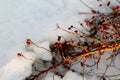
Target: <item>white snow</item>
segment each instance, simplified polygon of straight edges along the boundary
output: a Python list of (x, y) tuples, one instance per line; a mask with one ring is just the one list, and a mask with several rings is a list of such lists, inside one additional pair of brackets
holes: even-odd
[[(82, 11), (89, 12), (90, 10), (82, 4), (81, 4), (79, 0), (33, 0), (0, 0), (0, 45), (0, 80), (23, 80), (23, 79), (31, 74), (31, 69), (32, 61), (26, 60), (23, 58), (19, 58), (15, 55), (19, 52), (22, 52), (26, 57), (36, 59), (34, 58), (38, 57), (45, 60), (51, 60), (52, 56), (48, 53), (50, 52), (45, 52), (45, 50), (37, 48), (38, 47), (32, 46), (33, 52), (27, 51), (24, 48), (25, 44), (25, 40), (28, 38), (30, 38), (30, 39), (40, 43), (44, 41), (48, 40), (52, 42), (56, 40), (55, 39), (59, 34), (63, 35), (66, 33), (62, 31), (56, 31), (56, 25), (57, 23), (64, 27), (68, 28), (71, 24), (75, 26), (79, 26), (79, 21), (82, 22), (87, 16), (77, 14), (79, 13), (77, 12)], [(72, 72), (68, 72), (63, 79), (66, 80), (74, 80), (80, 78), (79, 80), (82, 78), (76, 74)], [(47, 43), (43, 43), (42, 46), (47, 47), (45, 48), (49, 49), (49, 42), (45, 42)], [(46, 58), (46, 56), (42, 57), (40, 56), (42, 55), (48, 55), (49, 57), (50, 58)], [(94, 0), (90, 0), (91, 3), (95, 2)], [(91, 5), (90, 6), (94, 7), (97, 5)], [(56, 76), (57, 80), (61, 78), (57, 77)], [(82, 0), (86, 2), (89, 0)], [(71, 78), (67, 78), (68, 75)], [(72, 75), (73, 77), (73, 78), (71, 77)]]
[[(83, 77), (78, 74), (74, 72), (70, 71), (68, 71), (63, 78), (63, 80), (83, 80), (82, 78)], [(84, 78), (84, 80), (87, 80), (85, 78)]]
[[(35, 44), (31, 44), (28, 46), (20, 46), (23, 48), (21, 49), (18, 48), (17, 51), (21, 51), (19, 52), (21, 53), (25, 56), (24, 57), (17, 57), (17, 53), (16, 52), (16, 57), (15, 57), (8, 62), (7, 64), (0, 68), (0, 80), (22, 80), (29, 76), (32, 72), (32, 65), (33, 61), (32, 60), (28, 60), (24, 58), (25, 57), (29, 59), (33, 59), (34, 60), (39, 58), (40, 59), (49, 61), (52, 60), (52, 56), (50, 52), (48, 51), (47, 50), (49, 50), (49, 43), (50, 42), (46, 41), (44, 42), (40, 44), (41, 43), (37, 43), (36, 42), (37, 46), (34, 45)], [(45, 50), (41, 48), (39, 48), (39, 47), (44, 47), (46, 49), (48, 49), (46, 50)], [(17, 50), (15, 49), (14, 49), (15, 51)], [(37, 47), (38, 46), (40, 46), (38, 47)]]
[[(78, 74), (74, 72), (70, 71), (68, 71), (63, 78), (60, 78), (60, 77), (56, 75), (51, 72), (50, 72), (47, 74), (45, 79), (43, 80), (83, 80), (82, 78), (83, 77)], [(84, 78), (84, 80), (85, 80), (87, 79)]]
[(55, 73), (53, 73), (51, 72), (47, 73), (46, 77), (42, 79), (45, 80), (61, 80), (61, 77), (57, 75), (53, 74)]
[[(24, 58), (19, 58), (17, 57), (12, 59), (7, 63), (9, 64), (4, 65), (0, 70), (0, 80), (21, 80), (25, 79), (25, 77), (29, 76), (32, 72), (32, 65), (33, 61), (29, 60), (25, 60)], [(27, 57), (32, 58), (33, 58), (30, 54), (30, 52), (28, 55), (28, 53), (25, 55), (24, 53), (25, 57), (27, 55)]]
[[(0, 3), (0, 12), (1, 10), (0, 17), (0, 33), (1, 31), (0, 38), (0, 46), (1, 44), (0, 53), (0, 60), (1, 58), (0, 65), (0, 70), (1, 74), (0, 76), (0, 80), (21, 80), (30, 75), (31, 71), (31, 66), (32, 62), (27, 61), (23, 59), (22, 61), (16, 58), (16, 54), (19, 52), (21, 52), (24, 54), (33, 54), (24, 50), (23, 49), (25, 45), (25, 43), (24, 45), (26, 39), (29, 38), (35, 41), (36, 40), (40, 41), (38, 42), (42, 42), (45, 40), (49, 40), (53, 41), (59, 34), (64, 34), (63, 32), (61, 33), (61, 31), (56, 32), (56, 24), (58, 23), (61, 25), (65, 24), (64, 27), (66, 26), (66, 27), (72, 24), (78, 24), (79, 16), (75, 14), (77, 14), (77, 10), (72, 9), (72, 7), (70, 8), (67, 7), (69, 6), (65, 6), (73, 3), (68, 1), (66, 2), (63, 1), (65, 0), (58, 0), (56, 3), (56, 0), (11, 0), (13, 1), (5, 0), (1, 0)], [(49, 53), (42, 53), (42, 51), (46, 51), (45, 50), (37, 48), (34, 48), (34, 54), (37, 54), (37, 58), (38, 56), (45, 59), (51, 60), (51, 56), (48, 57), (50, 58), (46, 58), (46, 56), (42, 56), (42, 57), (38, 55), (39, 53), (42, 54), (49, 55)], [(71, 5), (68, 7), (73, 6), (75, 5)], [(45, 46), (48, 48), (49, 45)]]
[(25, 47), (25, 48), (28, 52), (32, 52), (37, 56), (35, 57), (43, 60), (50, 61), (52, 60), (52, 55), (50, 51), (49, 53), (50, 49), (50, 46), (49, 48), (50, 44), (48, 41), (46, 41), (40, 44), (41, 43), (38, 43), (30, 44)]

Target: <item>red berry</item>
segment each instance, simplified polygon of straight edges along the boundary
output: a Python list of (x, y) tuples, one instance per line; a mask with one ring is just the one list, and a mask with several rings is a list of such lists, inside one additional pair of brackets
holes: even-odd
[(83, 54), (87, 52), (84, 48), (82, 51)]
[(76, 33), (78, 33), (78, 30), (73, 31)]
[(58, 36), (58, 39), (56, 40), (60, 41), (61, 40), (61, 36)]
[(113, 11), (117, 11), (117, 10), (116, 6), (114, 9), (113, 7)]
[(120, 10), (120, 6), (117, 6), (113, 8), (113, 11), (117, 11)]
[(120, 6), (116, 6), (117, 9), (120, 10)]
[(58, 47), (58, 42), (56, 42), (53, 46), (54, 48)]
[(68, 45), (71, 43), (68, 41), (66, 41), (65, 44)]
[(110, 4), (110, 0), (107, 4), (108, 7)]
[(31, 39), (27, 39), (26, 43), (28, 44), (28, 45), (32, 43)]
[(92, 23), (88, 20), (85, 20), (86, 24), (86, 25), (90, 25)]
[(104, 26), (105, 25), (101, 24), (99, 25), (102, 30), (104, 27)]
[(80, 66), (84, 66), (84, 63), (83, 62), (79, 63), (82, 65)]
[(54, 44), (53, 47), (56, 48), (57, 46), (58, 45)]
[(104, 27), (104, 30), (108, 30), (109, 28), (108, 27)]
[(86, 55), (85, 58), (89, 58), (89, 55)]
[(22, 53), (17, 53), (17, 56), (20, 57), (22, 56)]
[(60, 43), (58, 43), (58, 45), (61, 49), (62, 48), (62, 44)]
[(98, 13), (94, 10), (92, 10), (92, 13), (94, 14)]

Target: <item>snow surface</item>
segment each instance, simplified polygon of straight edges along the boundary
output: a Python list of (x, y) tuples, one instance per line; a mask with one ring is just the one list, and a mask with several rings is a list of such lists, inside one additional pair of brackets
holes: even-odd
[[(84, 18), (88, 17), (87, 16), (78, 14), (79, 11), (83, 12), (89, 12), (90, 10), (78, 0), (33, 0), (0, 0), (0, 46), (1, 44), (0, 49), (0, 80), (23, 80), (23, 79), (31, 74), (32, 62), (33, 61), (26, 60), (22, 58), (19, 58), (15, 55), (19, 52), (21, 52), (27, 57), (35, 59), (36, 57), (36, 55), (31, 52), (28, 52), (24, 49), (25, 45), (25, 40), (28, 38), (32, 39), (32, 40), (40, 43), (46, 40), (53, 41), (55, 40), (56, 36), (60, 35), (64, 35), (65, 33), (61, 31), (56, 31), (56, 25), (57, 23), (66, 28), (71, 25), (71, 24), (75, 26), (79, 26), (79, 22), (83, 22)], [(82, 0), (88, 3), (91, 5), (89, 6), (94, 7), (98, 8), (96, 6), (89, 3), (93, 3), (94, 2), (96, 4), (98, 3), (93, 0)], [(75, 75), (72, 77), (80, 77), (75, 74), (71, 72), (69, 72), (66, 75), (70, 76), (70, 74), (71, 74)], [(65, 80), (71, 80), (73, 79), (68, 78), (65, 76)], [(46, 53), (44, 51), (40, 53)]]
[[(52, 54), (49, 51), (50, 51), (50, 47), (49, 47), (50, 46), (50, 43), (48, 41), (46, 41), (40, 44), (40, 43), (31, 43), (31, 44), (25, 46), (25, 48), (27, 52), (33, 52), (36, 56), (37, 59), (42, 59), (42, 60), (51, 61), (52, 60)], [(49, 51), (48, 51), (49, 50)]]
[[(45, 79), (43, 80), (82, 80), (82, 77), (78, 74), (71, 71), (68, 71), (63, 78), (61, 78), (53, 73), (51, 72), (47, 74)], [(85, 78), (84, 80), (86, 80)]]
[(24, 59), (15, 58), (11, 60), (10, 60), (8, 64), (7, 64), (2, 68), (1, 69), (0, 73), (1, 77), (0, 75), (0, 80), (22, 80), (27, 76), (29, 76), (32, 72), (31, 68), (32, 70), (32, 66), (31, 66), (33, 62), (31, 61), (27, 61)]
[[(57, 23), (63, 26), (63, 27), (67, 27), (71, 25), (72, 24), (79, 25), (80, 17), (80, 15), (78, 15), (79, 8), (81, 8), (81, 6), (79, 0), (74, 1), (74, 4), (72, 0), (71, 1), (67, 0), (66, 1), (62, 0), (58, 0), (56, 3), (56, 0), (11, 0), (13, 1), (5, 0), (0, 0), (0, 9), (1, 13), (0, 14), (0, 43), (1, 47), (0, 49), (1, 53), (0, 54), (1, 62), (0, 67), (7, 63), (9, 60), (13, 58), (16, 53), (13, 48), (15, 48), (19, 45), (20, 45), (24, 44), (26, 39), (29, 38), (35, 41), (42, 42), (45, 40), (53, 40), (60, 34), (61, 34), (61, 31), (56, 31), (56, 25)], [(63, 35), (65, 33), (63, 32), (62, 32)], [(13, 51), (10, 50), (12, 49)], [(4, 60), (3, 58), (4, 56)]]

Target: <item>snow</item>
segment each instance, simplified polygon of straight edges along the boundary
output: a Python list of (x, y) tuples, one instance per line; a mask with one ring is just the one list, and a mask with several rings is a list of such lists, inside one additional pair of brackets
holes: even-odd
[[(22, 80), (26, 77), (30, 75), (32, 72), (32, 65), (33, 61), (27, 60), (23, 59), (25, 58), (20, 58), (16, 57), (12, 59), (7, 63), (9, 64), (4, 65), (0, 70), (0, 80)], [(24, 55), (30, 58), (36, 58), (34, 56), (30, 55), (30, 52), (29, 54), (28, 53), (24, 54)], [(33, 54), (32, 52), (31, 54)]]
[[(70, 71), (68, 71), (63, 78), (60, 78), (60, 77), (56, 75), (51, 72), (50, 72), (47, 74), (45, 79), (43, 80), (83, 80), (82, 78), (83, 77), (78, 74), (74, 72)], [(87, 79), (84, 78), (84, 80), (85, 80)]]
[[(64, 0), (58, 0), (57, 2), (54, 0), (11, 0), (13, 1), (5, 0), (1, 0), (0, 3), (0, 12), (1, 10), (0, 17), (0, 33), (1, 31), (0, 38), (0, 45), (2, 45), (0, 49), (1, 53), (0, 54), (1, 62), (0, 66), (4, 65), (5, 64), (11, 59), (12, 59), (16, 52), (11, 52), (11, 48), (15, 47), (25, 42), (26, 39), (29, 38), (35, 41), (36, 40), (38, 40), (38, 42), (42, 42), (45, 40), (51, 40), (51, 41), (55, 40), (56, 36), (60, 35), (65, 33), (61, 31), (56, 32), (56, 25), (57, 23), (64, 27), (67, 27), (71, 25), (71, 24), (75, 24), (79, 25), (78, 23), (79, 19), (78, 10), (74, 10), (74, 8), (67, 7), (64, 5), (68, 5), (73, 3), (68, 1), (64, 2)], [(9, 53), (10, 55), (6, 54)], [(4, 57), (4, 59), (1, 58)], [(73, 6), (75, 5), (70, 5)], [(11, 57), (9, 56), (12, 55)], [(79, 5), (78, 3), (77, 5)]]
[[(78, 74), (71, 71), (68, 71), (63, 78), (63, 80), (83, 80), (81, 76)], [(86, 80), (85, 78), (84, 80)]]
[(38, 43), (30, 44), (25, 47), (25, 49), (29, 52), (33, 52), (36, 56), (36, 58), (48, 61), (51, 61), (52, 59), (52, 55), (50, 51), (49, 53), (50, 50), (49, 45), (50, 47), (50, 43), (47, 41), (44, 42), (40, 44), (41, 43)]
[[(51, 60), (52, 56), (49, 53), (49, 52), (39, 48), (33, 45), (31, 46), (33, 50), (33, 52), (27, 50), (26, 51), (24, 47), (26, 46), (25, 41), (28, 37), (29, 38), (34, 41), (46, 48), (49, 49), (49, 42), (45, 42), (44, 44), (44, 41), (48, 40), (52, 42), (54, 42), (57, 36), (59, 35), (63, 35), (66, 33), (58, 30), (56, 32), (56, 24), (60, 24), (62, 26), (67, 28), (67, 27), (71, 25), (71, 24), (75, 26), (79, 26), (79, 21), (82, 22), (87, 16), (78, 14), (79, 11), (84, 12), (88, 11), (89, 12), (90, 10), (78, 0), (52, 0), (0, 0), (0, 46), (1, 44), (0, 51), (0, 80), (22, 80), (26, 77), (27, 77), (31, 74), (32, 64), (34, 62), (25, 59), (23, 58), (19, 58), (15, 55), (19, 52), (22, 52), (26, 57), (36, 59), (36, 58), (40, 58), (46, 60)], [(65, 76), (63, 79), (64, 80), (74, 80), (80, 78), (79, 80), (81, 79), (81, 77), (74, 73), (69, 71)], [(85, 0), (84, 1), (88, 3), (88, 2), (92, 3), (96, 1), (93, 0), (89, 0), (91, 1)], [(97, 5), (90, 5), (91, 7), (95, 7)], [(56, 78), (57, 80), (60, 79), (57, 75)], [(46, 56), (46, 55), (50, 57), (48, 59)], [(42, 57), (39, 55), (44, 54)], [(51, 74), (50, 74), (48, 78), (50, 80), (49, 78)], [(71, 78), (66, 78), (69, 76)]]
[(54, 74), (55, 73), (49, 72), (43, 80), (61, 80), (61, 77)]
[[(12, 59), (5, 65), (1, 68), (0, 69), (0, 80), (22, 80), (29, 76), (32, 72), (32, 65), (33, 61), (32, 60), (28, 60), (22, 57), (17, 57), (17, 56), (15, 57)], [(33, 59), (34, 60), (39, 58), (40, 59), (48, 61), (52, 60), (52, 55), (47, 50), (49, 50), (49, 42), (47, 41), (43, 42), (41, 44), (39, 43), (37, 43), (39, 47), (45, 47), (43, 48), (48, 49), (46, 50), (45, 50), (41, 48), (36, 47), (34, 44), (30, 44), (29, 46), (23, 46), (22, 50), (21, 48), (20, 50), (23, 55), (27, 58), (29, 59)], [(17, 53), (15, 54), (17, 55)], [(19, 51), (19, 48), (18, 49)]]
[[(58, 35), (62, 34), (63, 36), (65, 33), (61, 31), (56, 31), (56, 25), (57, 23), (64, 27), (67, 27), (71, 25), (72, 24), (79, 25), (78, 21), (79, 21), (78, 9), (82, 6), (79, 5), (79, 0), (78, 0), (73, 3), (73, 1), (65, 0), (67, 1), (61, 0), (57, 0), (59, 1), (53, 0), (11, 0), (13, 1), (7, 0), (0, 0), (0, 12), (1, 10), (0, 17), (0, 46), (1, 44), (0, 53), (0, 60), (1, 58), (0, 65), (0, 70), (1, 74), (0, 76), (0, 80), (21, 80), (28, 76), (31, 72), (31, 68), (32, 62), (31, 62), (24, 60), (21, 61), (21, 58), (20, 60), (16, 58), (16, 54), (19, 52), (22, 52), (23, 54), (27, 54), (31, 55), (32, 53), (31, 54), (27, 52), (23, 49), (25, 45), (25, 41), (28, 37), (29, 38), (34, 41), (40, 43), (46, 40), (55, 41), (55, 39)], [(75, 7), (74, 5), (77, 3), (77, 4)], [(39, 48), (35, 48), (33, 49), (37, 49)], [(41, 54), (43, 53), (41, 52), (40, 52)], [(50, 60), (51, 56), (49, 59)], [(9, 70), (9, 75), (8, 73)], [(76, 7), (76, 11), (75, 9)]]

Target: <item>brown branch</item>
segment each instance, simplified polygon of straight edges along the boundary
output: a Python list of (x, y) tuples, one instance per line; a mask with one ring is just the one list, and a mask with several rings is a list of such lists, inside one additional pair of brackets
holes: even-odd
[(101, 52), (109, 51), (114, 50), (118, 48), (120, 48), (120, 43), (116, 43), (115, 45), (114, 43), (115, 47), (110, 46), (109, 48), (109, 46), (103, 49), (100, 49), (86, 53), (78, 56), (74, 58), (65, 58), (65, 61), (69, 62), (73, 62), (75, 60), (79, 58), (82, 58), (89, 55), (94, 54)]
[(88, 39), (94, 41), (98, 43), (103, 44), (102, 42), (96, 39), (94, 39), (90, 37), (79, 34), (74, 33), (76, 32), (71, 32), (63, 28), (58, 25), (57, 24), (57, 28), (62, 30), (70, 34), (76, 35), (80, 37)]
[(38, 77), (42, 74), (46, 73), (51, 70), (56, 68), (63, 64), (67, 64), (69, 63), (65, 61), (61, 61), (61, 62), (55, 65), (50, 67), (47, 69), (41, 71), (33, 75), (34, 77)]

